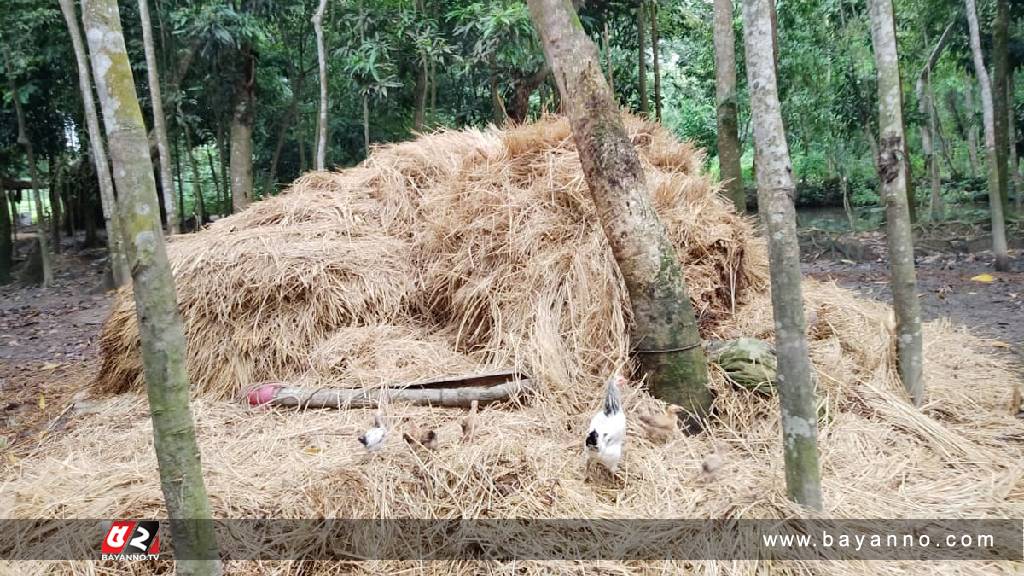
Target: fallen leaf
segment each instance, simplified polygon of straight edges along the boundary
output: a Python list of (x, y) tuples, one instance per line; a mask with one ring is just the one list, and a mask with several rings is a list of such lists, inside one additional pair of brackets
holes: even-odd
[(45, 363), (41, 368), (41, 370), (53, 370), (60, 366), (60, 364), (58, 363)]
[(990, 274), (984, 273), (971, 277), (971, 280), (976, 282), (989, 283), (993, 282), (996, 279)]
[(317, 447), (313, 446), (308, 446), (303, 449), (304, 452), (311, 455), (315, 455), (320, 453), (321, 449)]
[(45, 410), (46, 406), (46, 402), (45, 397), (42, 393), (41, 395), (40, 393), (38, 401), (38, 406), (40, 410)]
[(1010, 348), (1009, 344), (1005, 342), (996, 340), (991, 341), (991, 343), (992, 347), (1002, 348)]

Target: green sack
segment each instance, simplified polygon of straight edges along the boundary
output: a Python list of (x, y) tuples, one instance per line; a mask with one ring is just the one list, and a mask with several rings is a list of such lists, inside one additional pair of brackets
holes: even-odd
[(777, 375), (777, 359), (773, 347), (767, 342), (754, 338), (745, 337), (719, 343), (710, 351), (711, 361), (721, 367), (728, 379), (734, 384), (751, 391), (767, 394), (774, 394)]

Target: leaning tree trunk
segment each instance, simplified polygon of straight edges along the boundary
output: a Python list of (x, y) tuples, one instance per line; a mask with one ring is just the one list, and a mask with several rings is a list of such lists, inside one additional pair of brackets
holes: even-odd
[(647, 93), (646, 50), (645, 29), (647, 25), (646, 20), (646, 0), (639, 0), (636, 10), (637, 36), (638, 43), (637, 62), (639, 112), (646, 118), (649, 114), (649, 109)]
[[(92, 81), (87, 54), (81, 36), (74, 0), (60, 0), (61, 8), (70, 34), (78, 68), (79, 86), (83, 98), (84, 112), (88, 133), (89, 145), (98, 183), (108, 251), (110, 255), (111, 275), (115, 287), (123, 286), (130, 281), (131, 277), (124, 246), (120, 225), (116, 216), (116, 204), (113, 181), (109, 169), (109, 163), (105, 148), (94, 101)], [(91, 218), (92, 214), (84, 213), (85, 219)]]
[(173, 234), (178, 232), (176, 212), (169, 144), (162, 105), (161, 91), (151, 24), (147, 0), (138, 0), (138, 4), (143, 35), (143, 40), (153, 116), (153, 128), (156, 138), (159, 162), (160, 185), (164, 202), (168, 233)]
[(805, 333), (799, 254), (793, 200), (795, 188), (778, 95), (775, 65), (771, 0), (743, 0), (743, 18), (748, 84), (751, 88), (751, 105), (754, 127), (754, 142), (758, 160), (757, 178), (759, 207), (768, 237), (772, 300), (776, 331), (775, 338), (778, 360), (783, 445), (788, 495), (798, 504), (821, 510), (822, 502), (817, 445), (817, 418), (815, 392)]
[(319, 7), (312, 18), (316, 39), (318, 59), (320, 91), (319, 114), (317, 133), (317, 144), (315, 160), (315, 170), (324, 170), (326, 157), (328, 121), (328, 91), (327, 80), (328, 72), (323, 27), (323, 18), (328, 0), (320, 0)]
[(651, 38), (653, 69), (653, 83), (655, 114), (655, 118), (660, 122), (662, 118), (662, 105), (660, 63), (659, 60), (659, 36), (657, 18), (657, 2), (651, 2), (650, 7), (651, 31)]
[(176, 562), (177, 574), (201, 575), (220, 574), (221, 570), (211, 516), (189, 402), (189, 384), (185, 364), (186, 343), (177, 305), (174, 282), (167, 256), (160, 223), (156, 188), (143, 119), (125, 46), (118, 9), (114, 0), (83, 0), (83, 15), (95, 78), (114, 167), (113, 171), (119, 195), (118, 201), (119, 215), (126, 237), (132, 272), (144, 371), (153, 426), (154, 445), (176, 557), (186, 559)]
[(1009, 264), (1002, 199), (1000, 187), (1000, 172), (998, 166), (998, 154), (996, 150), (996, 139), (992, 89), (982, 55), (975, 0), (965, 0), (973, 62), (981, 94), (981, 103), (985, 138), (986, 154), (989, 171), (989, 203), (992, 226), (993, 252), (995, 259), (995, 270), (1004, 271), (1009, 270)]
[(999, 191), (1004, 213), (1009, 206), (1008, 197), (1008, 158), (1009, 146), (1008, 127), (1009, 107), (1007, 101), (1009, 71), (1008, 44), (1008, 35), (1009, 13), (1008, 0), (996, 0), (997, 9), (993, 33), (993, 54), (994, 70), (991, 90), (993, 101), (996, 155), (999, 178)]
[(230, 130), (230, 156), (231, 190), (234, 212), (239, 212), (247, 207), (253, 199), (253, 129), (255, 100), (254, 95), (255, 71), (255, 58), (250, 46), (245, 46), (241, 53), (242, 73), (235, 88), (235, 101)]
[(621, 116), (603, 76), (596, 47), (586, 35), (570, 3), (563, 0), (529, 0), (528, 4), (534, 24), (541, 38), (546, 59), (551, 67), (569, 117), (585, 177), (602, 226), (630, 296), (634, 319), (632, 342), (652, 392), (657, 397), (684, 407), (691, 415), (689, 426), (696, 428), (711, 406), (706, 362), (694, 313), (677, 253), (653, 207), (639, 158), (625, 130)]
[(903, 384), (916, 406), (920, 406), (924, 397), (924, 385), (922, 377), (922, 335), (920, 309), (916, 288), (912, 233), (909, 211), (906, 201), (906, 172), (902, 169), (905, 144), (903, 125), (899, 66), (892, 4), (892, 0), (869, 0), (872, 37), (876, 62), (879, 106), (880, 151), (877, 160), (881, 191), (886, 207), (888, 253), (891, 272), (891, 286), (896, 317), (898, 366)]
[(713, 35), (715, 55), (716, 87), (717, 139), (720, 173), (727, 195), (731, 198), (736, 210), (741, 213), (746, 210), (746, 196), (743, 184), (741, 165), (741, 152), (738, 134), (736, 84), (736, 68), (733, 26), (733, 11), (732, 0), (714, 0), (714, 31)]
[(24, 113), (18, 96), (18, 91), (15, 81), (13, 68), (9, 56), (6, 62), (6, 67), (9, 88), (14, 105), (17, 122), (17, 142), (24, 148), (29, 169), (33, 193), (33, 198), (37, 221), (37, 240), (42, 266), (42, 287), (49, 287), (52, 283), (53, 276), (52, 267), (52, 257), (49, 251), (47, 238), (48, 230), (47, 221), (42, 206), (38, 172), (35, 161), (33, 145), (27, 135), (27, 128)]

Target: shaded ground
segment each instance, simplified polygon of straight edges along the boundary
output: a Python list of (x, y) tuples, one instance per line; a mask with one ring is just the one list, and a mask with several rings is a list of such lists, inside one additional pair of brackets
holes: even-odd
[[(988, 242), (986, 237), (950, 240), (948, 232), (938, 230), (925, 233), (915, 241), (919, 247), (916, 254), (918, 288), (924, 320), (948, 318), (954, 323), (967, 326), (975, 333), (1007, 344), (1019, 352), (1024, 349), (1024, 250), (1011, 250), (1011, 272), (994, 273), (992, 251), (981, 249)], [(841, 286), (853, 289), (874, 299), (891, 302), (884, 234), (877, 230), (837, 239), (839, 249), (833, 250), (820, 238), (802, 242), (805, 260), (803, 266), (804, 273), (819, 280), (833, 280)]]

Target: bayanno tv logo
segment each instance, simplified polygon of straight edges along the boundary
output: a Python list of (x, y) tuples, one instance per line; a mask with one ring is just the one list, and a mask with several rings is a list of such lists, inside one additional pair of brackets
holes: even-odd
[(119, 520), (112, 523), (101, 544), (101, 559), (106, 560), (114, 559), (133, 560), (155, 559), (159, 557), (160, 545), (158, 534), (159, 526), (159, 521), (133, 521)]

